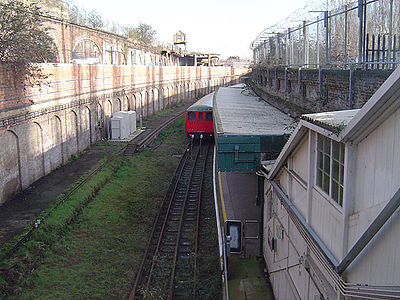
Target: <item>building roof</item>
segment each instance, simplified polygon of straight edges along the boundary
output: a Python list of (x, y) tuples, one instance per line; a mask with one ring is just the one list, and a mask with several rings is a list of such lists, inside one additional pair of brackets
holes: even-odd
[(354, 110), (340, 111), (304, 115), (281, 152), (270, 172), (267, 178), (272, 179), (276, 175), (286, 159), (295, 148), (309, 129), (316, 131), (329, 137), (341, 142), (352, 142), (357, 144), (366, 137), (400, 107), (400, 67), (398, 67), (381, 86), (361, 109)]
[(334, 111), (330, 112), (326, 112), (310, 114), (306, 114), (301, 117), (301, 119), (305, 120), (311, 123), (324, 127), (328, 129), (341, 131), (345, 128), (354, 117), (358, 113), (359, 109), (354, 109), (352, 110)]
[(285, 114), (258, 97), (251, 94), (243, 84), (230, 87), (223, 87), (219, 88), (214, 97), (214, 116), (216, 120), (216, 134), (245, 135), (278, 135), (289, 134), (289, 128), (294, 120)]

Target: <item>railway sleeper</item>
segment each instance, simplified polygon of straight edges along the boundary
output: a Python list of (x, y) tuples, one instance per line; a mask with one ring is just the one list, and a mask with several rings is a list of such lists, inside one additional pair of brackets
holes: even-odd
[(192, 251), (191, 249), (187, 248), (180, 248), (178, 251), (179, 254), (185, 254), (189, 253), (189, 255)]
[(162, 244), (165, 246), (175, 246), (176, 244), (176, 242), (170, 241), (166, 241)]

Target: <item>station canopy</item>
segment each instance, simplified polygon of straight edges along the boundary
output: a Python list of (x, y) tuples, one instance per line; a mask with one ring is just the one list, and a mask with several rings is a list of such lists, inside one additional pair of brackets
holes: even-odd
[(218, 154), (218, 170), (225, 172), (248, 172), (260, 170), (260, 160), (270, 160), (276, 158), (287, 140), (290, 132), (290, 128), (294, 128), (296, 124), (293, 118), (282, 112), (257, 96), (244, 84), (241, 84), (229, 87), (222, 87), (218, 89), (214, 96), (213, 109), (214, 119), (215, 137)]

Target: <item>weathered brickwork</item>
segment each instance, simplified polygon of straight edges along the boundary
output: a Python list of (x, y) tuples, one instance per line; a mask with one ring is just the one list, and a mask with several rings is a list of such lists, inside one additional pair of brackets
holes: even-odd
[(274, 69), (256, 68), (252, 74), (252, 83), (259, 94), (292, 114), (298, 114), (302, 112), (314, 112), (340, 110), (362, 107), (392, 72), (388, 70), (353, 70), (351, 75), (349, 70), (323, 70), (272, 68)]
[(70, 158), (72, 154), (78, 153), (103, 137), (109, 137), (109, 121), (114, 112), (122, 110), (135, 110), (145, 116), (161, 110), (183, 99), (194, 98), (210, 92), (219, 86), (238, 82), (239, 77), (248, 70), (219, 67), (135, 67), (129, 66), (48, 64), (41, 67), (50, 75), (46, 84), (34, 88), (13, 86), (10, 75), (0, 70), (0, 87), (0, 203), (5, 201), (41, 177), (49, 173)]

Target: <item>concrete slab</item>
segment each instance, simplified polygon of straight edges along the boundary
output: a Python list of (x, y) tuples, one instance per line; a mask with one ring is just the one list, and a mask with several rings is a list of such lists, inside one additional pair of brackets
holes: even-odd
[(270, 284), (263, 275), (262, 268), (258, 259), (254, 257), (245, 259), (236, 257), (230, 257), (228, 263), (229, 275), (228, 279), (229, 299), (234, 300), (241, 300), (245, 299), (250, 300), (273, 300), (273, 293)]
[(224, 221), (229, 220), (241, 220), (244, 227), (243, 252), (242, 256), (247, 257), (260, 255), (260, 239), (248, 239), (245, 237), (253, 237), (258, 235), (258, 223), (246, 223), (246, 221), (255, 221), (260, 222), (261, 212), (261, 207), (256, 205), (257, 187), (257, 175), (254, 173), (245, 173), (219, 172), (218, 175), (220, 183), (221, 193), (221, 206), (223, 211)]
[(281, 135), (290, 133), (289, 127), (295, 120), (258, 97), (253, 95), (243, 85), (234, 88), (230, 87), (223, 87), (219, 88), (214, 97), (214, 115), (216, 127), (216, 134), (253, 135)]

